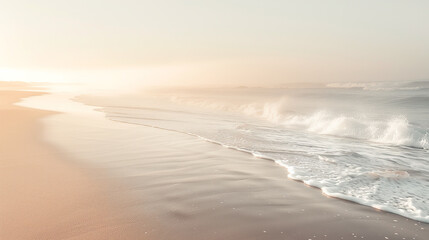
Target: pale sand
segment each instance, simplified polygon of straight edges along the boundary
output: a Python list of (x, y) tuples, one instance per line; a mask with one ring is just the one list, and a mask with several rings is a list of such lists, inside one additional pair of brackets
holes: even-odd
[(37, 120), (53, 113), (15, 106), (12, 104), (21, 98), (35, 95), (41, 93), (11, 91), (0, 91), (0, 239), (10, 240), (21, 239), (137, 239), (139, 234), (136, 230), (136, 221), (130, 221), (126, 222), (114, 204), (108, 200), (107, 192), (102, 188), (98, 182), (90, 177), (88, 171), (80, 168), (45, 143), (40, 140), (41, 125)]

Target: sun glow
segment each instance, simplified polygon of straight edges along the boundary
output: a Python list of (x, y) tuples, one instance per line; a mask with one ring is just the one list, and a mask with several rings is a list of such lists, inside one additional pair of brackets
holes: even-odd
[(64, 75), (57, 71), (35, 70), (27, 70), (6, 68), (2, 68), (1, 70), (0, 68), (0, 81), (7, 81), (34, 82), (64, 82), (66, 81)]
[(85, 70), (55, 70), (33, 69), (22, 69), (4, 68), (0, 69), (0, 81), (13, 82), (48, 83), (56, 83), (55, 86), (79, 86), (89, 91), (105, 91), (114, 90), (117, 92), (126, 92), (135, 91), (144, 87), (161, 86), (170, 84), (178, 79), (188, 79), (187, 75), (189, 71), (189, 66), (175, 65), (177, 66), (161, 66), (142, 68), (128, 68)]

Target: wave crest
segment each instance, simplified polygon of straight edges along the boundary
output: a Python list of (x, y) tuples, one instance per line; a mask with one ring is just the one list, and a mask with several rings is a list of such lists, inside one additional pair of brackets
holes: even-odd
[(223, 111), (238, 112), (250, 116), (260, 118), (279, 125), (289, 128), (295, 128), (305, 130), (313, 133), (358, 139), (387, 144), (399, 145), (427, 149), (429, 149), (429, 130), (410, 123), (406, 116), (401, 115), (388, 117), (384, 119), (372, 119), (364, 115), (350, 115), (338, 113), (334, 113), (327, 110), (318, 110), (308, 114), (300, 114), (290, 110), (292, 103), (284, 97), (277, 101), (267, 102), (263, 103), (257, 102), (246, 104), (235, 104), (218, 101), (201, 101), (201, 99), (195, 100), (175, 98), (174, 102), (205, 108)]
[(365, 116), (357, 117), (342, 115), (343, 114), (338, 115), (332, 114), (326, 111), (318, 111), (310, 115), (292, 115), (284, 117), (284, 119), (276, 123), (290, 127), (300, 127), (305, 129), (310, 132), (321, 134), (360, 139), (376, 142), (397, 145), (402, 145), (426, 149), (429, 149), (429, 140), (427, 131), (411, 124), (405, 116), (396, 116), (386, 120), (375, 120), (369, 119)]

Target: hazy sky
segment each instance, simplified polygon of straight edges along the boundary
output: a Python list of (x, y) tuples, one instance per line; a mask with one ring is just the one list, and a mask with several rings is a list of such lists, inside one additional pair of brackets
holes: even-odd
[(221, 0), (212, 1), (206, 0), (162, 0), (156, 1), (134, 0), (75, 0), (71, 1), (53, 0), (0, 0), (0, 80), (24, 79), (48, 80), (77, 78), (84, 79), (124, 79), (151, 84), (161, 83), (186, 84), (208, 83), (248, 85), (281, 84), (289, 82), (313, 82), (411, 80), (429, 78), (429, 1), (383, 0), (360, 1), (344, 0), (291, 1)]

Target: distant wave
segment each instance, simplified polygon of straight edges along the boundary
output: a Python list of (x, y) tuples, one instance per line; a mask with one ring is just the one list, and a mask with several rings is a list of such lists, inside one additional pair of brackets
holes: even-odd
[(397, 99), (391, 101), (390, 104), (398, 106), (404, 106), (415, 107), (418, 105), (424, 107), (428, 106), (429, 102), (429, 96), (412, 96), (410, 97), (405, 97)]
[(365, 90), (376, 91), (383, 91), (406, 90), (418, 90), (422, 89), (429, 88), (429, 81), (416, 81), (412, 82), (358, 82), (342, 82), (325, 84), (327, 88), (357, 88)]

